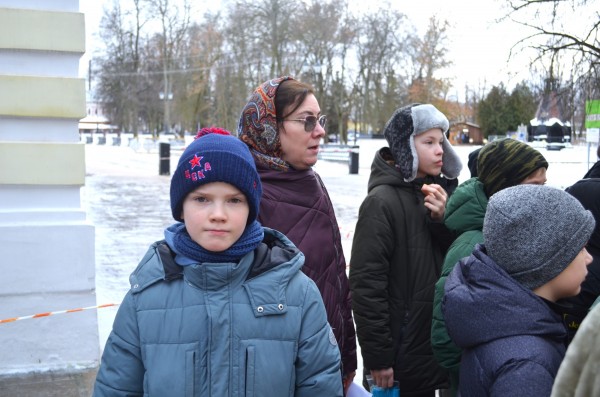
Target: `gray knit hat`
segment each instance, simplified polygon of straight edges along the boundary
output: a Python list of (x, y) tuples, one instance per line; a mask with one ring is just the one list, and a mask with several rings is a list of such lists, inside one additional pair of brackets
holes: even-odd
[(416, 178), (419, 163), (414, 140), (415, 136), (434, 128), (441, 129), (444, 137), (442, 146), (444, 152), (442, 158), (443, 163), (442, 172), (447, 179), (455, 179), (460, 173), (462, 166), (460, 159), (447, 139), (445, 134), (449, 127), (449, 122), (443, 113), (430, 104), (420, 104), (416, 103), (397, 109), (387, 123), (384, 129), (384, 135), (387, 141), (396, 164), (406, 182), (410, 182)]
[(541, 286), (559, 275), (573, 260), (586, 244), (594, 229), (595, 223), (592, 213), (584, 209), (578, 200), (566, 192), (555, 188), (539, 185), (519, 185), (498, 191), (490, 198), (484, 219), (483, 230), (484, 242), (489, 256), (521, 285), (532, 290)]

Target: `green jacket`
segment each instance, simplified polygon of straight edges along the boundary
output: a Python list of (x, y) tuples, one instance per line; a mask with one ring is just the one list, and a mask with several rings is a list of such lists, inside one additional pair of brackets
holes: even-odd
[(458, 233), (459, 237), (451, 245), (445, 257), (440, 277), (435, 286), (435, 292), (433, 306), (433, 315), (431, 333), (431, 342), (434, 355), (437, 361), (450, 372), (452, 389), (455, 393), (458, 383), (459, 368), (462, 350), (453, 343), (448, 334), (442, 312), (442, 302), (446, 280), (456, 264), (459, 260), (470, 255), (476, 245), (483, 242), (482, 227), (488, 199), (484, 192), (483, 185), (477, 178), (471, 178), (458, 186), (447, 202), (444, 222), (447, 228)]

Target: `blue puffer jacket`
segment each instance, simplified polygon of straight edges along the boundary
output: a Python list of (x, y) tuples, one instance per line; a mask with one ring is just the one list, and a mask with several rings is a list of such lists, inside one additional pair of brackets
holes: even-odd
[(559, 315), (555, 313), (545, 301), (518, 283), (488, 257), (482, 245), (477, 245), (471, 256), (461, 260), (447, 278), (442, 308), (448, 333), (454, 342), (463, 349), (460, 371), (459, 389), (461, 397), (500, 396), (511, 396), (546, 397), (550, 395), (555, 377), (565, 353), (565, 343), (566, 331)]
[(281, 233), (265, 228), (265, 241), (237, 264), (204, 264), (179, 267), (172, 261), (168, 247), (163, 241), (153, 244), (130, 278), (131, 288), (118, 311), (113, 328), (106, 345), (93, 396), (341, 396), (340, 355), (318, 290), (313, 282), (300, 271), (305, 256)]

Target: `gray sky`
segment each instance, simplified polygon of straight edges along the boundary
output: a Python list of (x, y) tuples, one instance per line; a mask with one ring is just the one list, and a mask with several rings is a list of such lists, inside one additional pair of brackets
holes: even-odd
[[(448, 59), (453, 62), (453, 66), (438, 76), (452, 78), (454, 87), (449, 95), (455, 95), (462, 100), (466, 83), (473, 89), (485, 86), (487, 92), (494, 85), (503, 82), (510, 89), (515, 84), (529, 77), (527, 59), (522, 55), (507, 63), (510, 49), (520, 38), (524, 37), (525, 32), (509, 22), (498, 23), (494, 20), (505, 14), (501, 8), (505, 2), (496, 0), (420, 0), (416, 1), (394, 0), (391, 5), (407, 15), (421, 35), (425, 32), (430, 16), (435, 15), (441, 19), (446, 19), (450, 22)], [(80, 0), (80, 10), (85, 13), (86, 23), (86, 42), (88, 53), (82, 58), (81, 75), (86, 74), (87, 62), (95, 47), (93, 36), (97, 33), (104, 3), (111, 5), (111, 0)], [(349, 0), (352, 10), (365, 9), (384, 5), (382, 1)], [(222, 0), (210, 0), (194, 2), (195, 8), (218, 8)]]

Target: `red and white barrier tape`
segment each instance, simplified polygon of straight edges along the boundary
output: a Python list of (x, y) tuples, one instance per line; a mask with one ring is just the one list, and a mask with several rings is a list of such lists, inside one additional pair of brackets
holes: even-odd
[(107, 307), (120, 306), (116, 303), (109, 303), (95, 306), (65, 310), (50, 312), (40, 313), (32, 315), (27, 316), (17, 317), (0, 320), (0, 324), (9, 323), (21, 320), (37, 318), (46, 317), (58, 314), (64, 314), (69, 313), (80, 312), (85, 310), (105, 308)]

